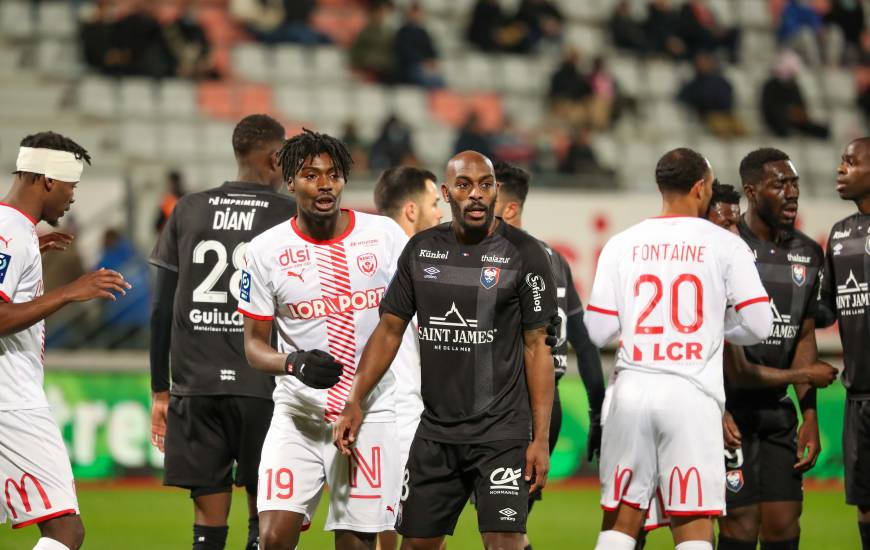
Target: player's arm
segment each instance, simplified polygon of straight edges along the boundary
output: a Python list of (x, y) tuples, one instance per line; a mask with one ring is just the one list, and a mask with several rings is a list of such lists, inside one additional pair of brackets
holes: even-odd
[[(813, 468), (821, 451), (821, 444), (818, 423), (816, 396), (816, 388), (807, 383), (794, 384), (794, 387), (802, 417), (802, 422), (798, 431), (797, 454), (798, 462), (794, 465), (795, 469), (802, 472)], [(804, 320), (792, 364), (792, 368), (800, 368), (818, 362), (818, 351), (815, 336), (815, 320), (812, 312), (808, 312), (807, 318)]]
[(166, 429), (166, 419), (168, 410), (170, 381), (170, 351), (173, 307), (178, 279), (177, 272), (165, 267), (157, 267), (155, 294), (152, 306), (150, 348), (150, 366), (152, 397), (151, 422), (152, 442), (159, 450), (164, 451), (164, 440)]
[(98, 298), (116, 301), (113, 292), (124, 295), (131, 286), (120, 273), (105, 268), (86, 274), (69, 284), (47, 293), (29, 302), (13, 303), (5, 292), (0, 292), (0, 336), (7, 336), (21, 331), (44, 319), (70, 303), (87, 301)]
[[(523, 331), (525, 371), (532, 415), (532, 423), (533, 427), (532, 438), (526, 457), (525, 476), (526, 481), (533, 480), (529, 491), (533, 492), (546, 485), (549, 468), (549, 429), (554, 397), (555, 385), (552, 366), (552, 357), (550, 349), (546, 342), (546, 327)], [(543, 455), (548, 460), (541, 460)]]
[(768, 338), (773, 326), (773, 317), (768, 295), (762, 283), (756, 267), (754, 254), (743, 241), (736, 237), (731, 236), (731, 247), (723, 247), (721, 260), (724, 264), (725, 285), (729, 305), (734, 305), (726, 310), (725, 323), (725, 340), (731, 343), (741, 345), (754, 345)]
[(829, 385), (836, 379), (837, 370), (827, 363), (820, 361), (799, 365), (793, 363), (791, 369), (779, 369), (757, 364), (749, 361), (742, 346), (726, 344), (724, 356), (724, 370), (726, 378), (731, 386), (745, 388), (758, 388), (782, 386), (793, 384), (806, 384), (816, 387), (825, 387)]
[(621, 328), (617, 308), (616, 290), (614, 284), (618, 279), (618, 270), (615, 260), (613, 250), (615, 246), (612, 239), (604, 247), (599, 258), (589, 300), (584, 317), (584, 323), (591, 341), (597, 348), (601, 348), (616, 337), (620, 332)]
[[(399, 350), (405, 330), (409, 321), (391, 313), (384, 312), (365, 347), (355, 374), (351, 390), (343, 411), (333, 426), (333, 441), (343, 455), (349, 456), (363, 420), (361, 403), (386, 373)], [(551, 379), (552, 377), (552, 363), (549, 364)]]
[(824, 257), (824, 261), (819, 278), (819, 290), (817, 296), (816, 311), (815, 315), (816, 323), (819, 328), (826, 328), (834, 324), (837, 319), (836, 298), (836, 289), (833, 266), (833, 261), (830, 248), (831, 240), (829, 237), (828, 244)]

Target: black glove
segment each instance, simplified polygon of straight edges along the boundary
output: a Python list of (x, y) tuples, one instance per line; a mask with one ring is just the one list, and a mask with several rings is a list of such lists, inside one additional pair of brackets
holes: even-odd
[(307, 386), (317, 389), (329, 389), (339, 381), (343, 368), (331, 355), (321, 350), (316, 349), (309, 351), (297, 351), (289, 354), (285, 362), (285, 370), (287, 374), (295, 376)]
[(549, 346), (553, 355), (555, 355), (557, 351), (557, 346), (559, 338), (559, 328), (562, 320), (560, 315), (556, 314), (550, 319), (550, 323), (546, 327), (547, 335), (544, 342)]
[(587, 454), (587, 458), (590, 463), (597, 457), (600, 457), (601, 443), (602, 435), (601, 416), (600, 412), (590, 411), (590, 420), (587, 444), (588, 453)]

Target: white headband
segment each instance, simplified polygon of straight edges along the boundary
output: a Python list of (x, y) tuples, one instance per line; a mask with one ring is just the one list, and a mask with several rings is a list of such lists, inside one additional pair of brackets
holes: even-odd
[(80, 181), (84, 166), (83, 160), (71, 152), (40, 148), (34, 148), (21, 146), (15, 167), (17, 171), (28, 172), (43, 175), (47, 178), (74, 183)]

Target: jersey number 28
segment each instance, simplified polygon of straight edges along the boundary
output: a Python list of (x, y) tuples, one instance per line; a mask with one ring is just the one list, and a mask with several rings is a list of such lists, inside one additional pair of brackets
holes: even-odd
[[(224, 244), (216, 240), (205, 240), (199, 242), (193, 249), (193, 264), (205, 264), (207, 252), (214, 252), (217, 256), (216, 261), (210, 272), (194, 290), (192, 298), (194, 302), (215, 303), (227, 303), (227, 292), (213, 289), (228, 267), (228, 257), (227, 250)], [(241, 276), (241, 270), (244, 266), (244, 258), (248, 243), (242, 242), (235, 247), (232, 254), (232, 263), (235, 270), (232, 275), (229, 282), (229, 290), (235, 300), (239, 300)]]

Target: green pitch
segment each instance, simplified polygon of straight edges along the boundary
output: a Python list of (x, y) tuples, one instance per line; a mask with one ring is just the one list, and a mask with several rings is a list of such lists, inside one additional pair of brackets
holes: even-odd
[[(101, 489), (82, 487), (78, 492), (87, 532), (84, 548), (96, 550), (142, 550), (191, 548), (192, 505), (184, 491), (158, 488), (121, 488)], [(592, 549), (595, 543), (601, 515), (597, 504), (599, 492), (595, 489), (560, 488), (549, 491), (531, 516), (529, 530), (536, 550), (560, 549)], [(810, 549), (824, 548), (834, 550), (859, 548), (855, 511), (845, 505), (841, 491), (818, 490), (807, 493), (802, 526), (802, 547)], [(466, 508), (454, 537), (449, 539), (448, 547), (454, 549), (481, 549), (473, 508)], [(242, 550), (246, 535), (247, 525), (243, 491), (236, 491), (227, 548), (231, 550)], [(0, 550), (30, 550), (38, 537), (38, 530), (32, 526), (15, 532), (6, 525), (0, 528)], [(300, 550), (332, 549), (331, 534), (321, 531), (325, 518), (325, 506), (321, 505), (312, 530), (302, 535)], [(660, 529), (650, 537), (649, 550), (673, 548), (669, 532)]]

